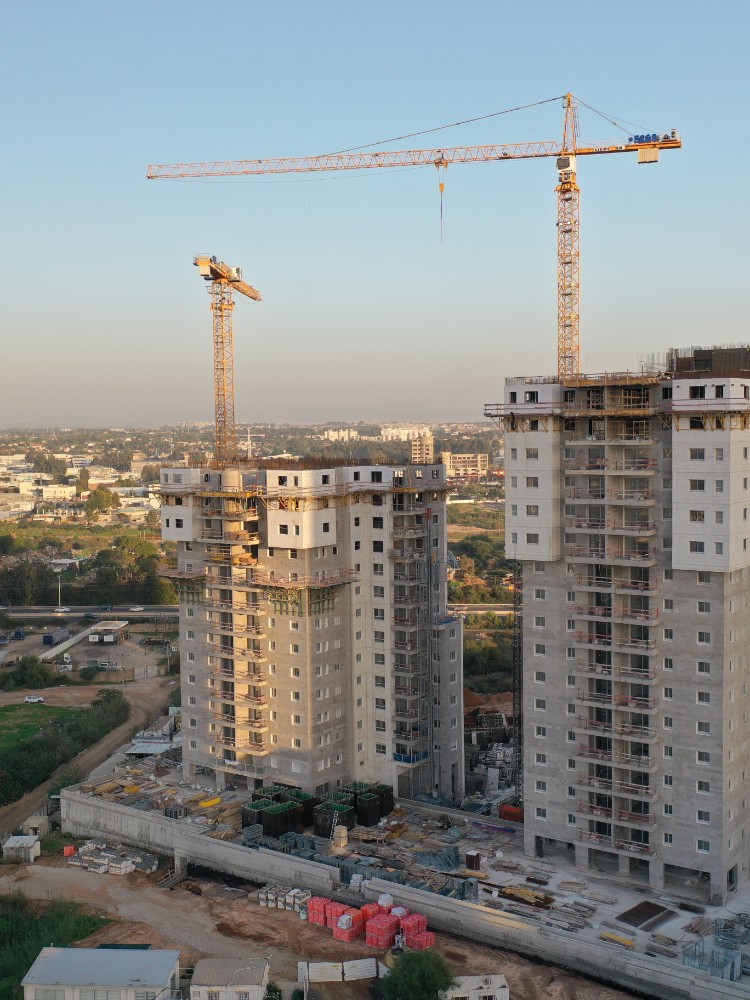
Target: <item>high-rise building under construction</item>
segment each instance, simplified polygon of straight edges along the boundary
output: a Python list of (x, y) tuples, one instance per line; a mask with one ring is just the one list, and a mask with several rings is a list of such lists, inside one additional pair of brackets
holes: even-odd
[(184, 769), (188, 778), (200, 771), (215, 773), (218, 784), (253, 787), (278, 781), (318, 794), (355, 780), (389, 783), (400, 796), (431, 795), (445, 801), (458, 801), (463, 793), (462, 629), (460, 620), (447, 615), (445, 471), (441, 465), (313, 467), (293, 462), (288, 468), (172, 468), (161, 470), (162, 537), (177, 544), (177, 562), (164, 571), (179, 585)]
[(748, 878), (750, 840), (748, 719), (750, 708), (749, 590), (750, 586), (750, 348), (717, 348), (671, 353), (655, 372), (507, 379), (503, 405), (487, 410), (500, 418), (506, 431), (506, 540), (508, 556), (523, 563), (523, 780), (526, 852), (532, 854), (564, 852), (582, 868), (596, 868), (719, 900)]

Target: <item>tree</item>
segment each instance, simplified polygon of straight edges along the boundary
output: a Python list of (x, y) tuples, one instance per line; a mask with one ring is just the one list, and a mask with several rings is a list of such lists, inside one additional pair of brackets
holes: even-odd
[(159, 482), (160, 476), (159, 466), (156, 464), (147, 464), (142, 467), (140, 479), (142, 483), (155, 483)]
[(151, 533), (158, 533), (161, 529), (161, 521), (159, 512), (154, 509), (148, 512), (144, 520), (144, 527)]
[(121, 502), (118, 496), (106, 487), (99, 486), (91, 493), (86, 501), (85, 506), (86, 514), (90, 516), (96, 514), (121, 507)]
[(80, 470), (77, 483), (76, 484), (76, 493), (79, 497), (84, 492), (89, 490), (89, 481), (90, 475), (88, 469), (84, 467)]
[(441, 992), (447, 990), (454, 982), (440, 953), (431, 949), (424, 951), (407, 951), (397, 959), (390, 974), (382, 980), (382, 994), (385, 1000), (439, 1000)]

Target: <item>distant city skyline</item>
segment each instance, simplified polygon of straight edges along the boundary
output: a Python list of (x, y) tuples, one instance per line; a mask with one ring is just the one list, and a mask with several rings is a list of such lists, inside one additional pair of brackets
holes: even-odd
[(446, 173), (442, 212), (436, 171), (430, 168), (208, 181), (146, 181), (148, 163), (316, 154), (403, 136), (377, 148), (430, 147), (559, 138), (563, 121), (560, 101), (427, 135), (422, 131), (572, 92), (607, 118), (581, 107), (581, 138), (596, 142), (622, 135), (612, 118), (646, 131), (680, 130), (685, 147), (645, 169), (632, 156), (592, 157), (578, 170), (582, 193), (582, 369), (634, 369), (640, 356), (675, 346), (746, 339), (745, 238), (749, 219), (744, 190), (747, 7), (721, 1), (710, 7), (638, 0), (621, 9), (586, 0), (577, 6), (574, 30), (561, 23), (558, 4), (543, 0), (524, 10), (483, 0), (461, 7), (437, 0), (363, 7), (332, 0), (291, 9), (249, 1), (236, 7), (218, 45), (206, 45), (206, 13), (176, 0), (122, 4), (39, 2), (6, 9), (0, 78), (7, 95), (1, 177), (6, 192), (0, 309), (4, 341), (0, 426), (63, 423), (71, 426), (148, 425), (212, 418), (211, 320), (205, 290), (191, 259), (205, 251), (241, 268), (264, 300), (238, 302), (235, 312), (237, 419), (270, 421), (381, 420), (392, 411), (411, 421), (481, 419), (484, 403), (500, 400), (505, 376), (556, 371), (556, 172), (554, 160), (452, 166)]

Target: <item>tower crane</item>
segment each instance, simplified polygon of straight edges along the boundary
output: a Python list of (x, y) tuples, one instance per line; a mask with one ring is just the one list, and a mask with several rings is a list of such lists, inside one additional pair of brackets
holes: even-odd
[(201, 255), (194, 257), (194, 263), (205, 280), (210, 283), (211, 307), (213, 318), (215, 432), (214, 460), (221, 464), (237, 461), (238, 452), (234, 408), (234, 371), (232, 314), (234, 307), (233, 293), (237, 292), (255, 301), (261, 301), (261, 293), (242, 280), (241, 268), (228, 266), (214, 256)]
[(147, 179), (169, 179), (293, 173), (430, 165), (442, 170), (455, 163), (480, 162), (519, 159), (555, 158), (558, 172), (557, 196), (558, 262), (558, 343), (557, 352), (558, 375), (561, 380), (575, 380), (580, 371), (579, 318), (580, 196), (576, 167), (577, 157), (621, 153), (638, 153), (638, 163), (656, 163), (661, 150), (679, 149), (683, 143), (677, 131), (642, 134), (600, 143), (579, 143), (578, 101), (570, 92), (563, 97), (564, 117), (561, 140), (544, 140), (519, 143), (392, 151), (354, 151), (316, 156), (234, 161), (223, 161), (149, 165)]

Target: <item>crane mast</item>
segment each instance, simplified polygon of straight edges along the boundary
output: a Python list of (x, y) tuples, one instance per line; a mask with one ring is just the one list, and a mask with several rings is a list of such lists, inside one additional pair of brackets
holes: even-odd
[(194, 265), (198, 267), (200, 273), (210, 285), (211, 305), (213, 320), (214, 391), (215, 427), (214, 461), (221, 465), (238, 461), (238, 450), (235, 420), (233, 337), (233, 325), (232, 321), (234, 306), (233, 293), (236, 291), (256, 301), (261, 301), (261, 295), (257, 290), (243, 281), (240, 269), (229, 266), (212, 256), (203, 255), (194, 257)]
[[(202, 177), (243, 176), (432, 165), (443, 170), (454, 163), (483, 162), (556, 157), (558, 172), (557, 199), (558, 309), (557, 367), (560, 380), (575, 380), (580, 372), (580, 284), (579, 273), (580, 237), (579, 188), (575, 174), (578, 157), (633, 152), (638, 154), (638, 163), (658, 162), (660, 150), (681, 149), (682, 140), (675, 130), (657, 134), (632, 135), (618, 140), (579, 144), (577, 99), (569, 92), (563, 97), (564, 115), (562, 139), (435, 149), (351, 152), (313, 156), (234, 161), (221, 161), (149, 165), (147, 179), (172, 179)], [(226, 300), (215, 286), (214, 329), (216, 353), (217, 411), (217, 445), (219, 441), (218, 385), (221, 381), (227, 388), (222, 391), (222, 406), (232, 399), (231, 342), (231, 293)], [(224, 448), (233, 448), (233, 413), (230, 421), (228, 415), (222, 429)]]

